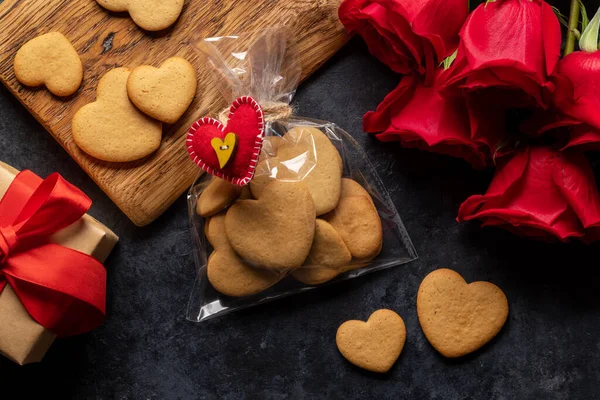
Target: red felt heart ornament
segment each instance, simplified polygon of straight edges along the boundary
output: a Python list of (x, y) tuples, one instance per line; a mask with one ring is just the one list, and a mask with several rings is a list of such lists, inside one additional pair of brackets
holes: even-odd
[[(261, 107), (252, 97), (244, 96), (235, 100), (231, 106), (227, 124), (225, 128), (218, 120), (211, 118), (203, 118), (195, 122), (189, 130), (186, 142), (187, 148), (192, 160), (205, 171), (220, 178), (240, 186), (247, 185), (253, 177), (263, 142), (264, 130), (264, 115)], [(235, 136), (235, 148), (232, 152), (225, 144), (225, 137), (232, 132)], [(219, 153), (220, 149), (227, 153), (227, 163), (219, 162)], [(224, 142), (224, 146), (214, 146), (210, 143), (215, 137)]]

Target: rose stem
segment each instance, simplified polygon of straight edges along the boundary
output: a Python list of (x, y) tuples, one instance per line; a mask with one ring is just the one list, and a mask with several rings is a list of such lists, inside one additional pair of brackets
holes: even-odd
[(574, 31), (578, 28), (580, 7), (579, 9), (579, 0), (571, 0), (570, 11), (568, 25), (567, 39), (564, 51), (565, 56), (574, 51), (575, 47), (575, 36)]

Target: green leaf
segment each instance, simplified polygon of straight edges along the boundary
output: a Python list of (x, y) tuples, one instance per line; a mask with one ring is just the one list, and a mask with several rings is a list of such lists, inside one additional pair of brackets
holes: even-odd
[(589, 20), (586, 9), (582, 1), (583, 0), (578, 0), (581, 16), (581, 32), (585, 31), (589, 23)]
[(564, 26), (568, 28), (568, 21), (566, 16), (562, 14), (560, 10), (556, 7), (555, 6), (551, 6), (552, 9), (560, 23)]
[(455, 60), (457, 56), (458, 49), (457, 49), (449, 56), (444, 59), (442, 63), (445, 71), (446, 70), (452, 65), (452, 64)]
[(581, 35), (579, 42), (579, 46), (582, 51), (589, 52), (594, 52), (598, 50), (598, 41), (600, 25), (600, 7)]

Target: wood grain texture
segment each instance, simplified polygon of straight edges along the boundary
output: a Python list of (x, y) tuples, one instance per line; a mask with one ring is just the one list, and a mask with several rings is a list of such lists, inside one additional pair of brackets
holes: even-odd
[[(126, 14), (107, 12), (93, 0), (6, 0), (0, 3), (0, 80), (25, 106), (136, 225), (142, 226), (150, 223), (166, 210), (193, 182), (199, 169), (189, 160), (184, 144), (187, 128), (197, 119), (206, 115), (215, 115), (225, 104), (219, 91), (211, 82), (213, 78), (190, 43), (202, 38), (228, 35), (282, 25), (289, 27), (294, 34), (304, 78), (310, 75), (342, 46), (348, 40), (337, 18), (338, 0), (187, 0), (181, 16), (174, 26), (162, 33), (147, 33), (138, 28)], [(166, 59), (175, 55), (185, 57), (196, 67), (199, 79), (196, 97), (189, 110), (175, 125), (164, 126), (162, 144), (158, 151), (145, 159), (130, 163), (118, 164), (99, 161), (83, 153), (74, 143), (71, 132), (71, 120), (75, 112), (84, 105), (95, 100), (97, 81), (107, 72), (116, 67), (133, 67), (143, 64), (158, 66)], [(71, 41), (81, 57), (84, 67), (84, 82), (76, 94), (66, 99), (55, 98), (47, 90), (26, 88), (15, 79), (13, 68), (14, 56), (22, 44), (37, 36), (51, 31), (60, 31)]]

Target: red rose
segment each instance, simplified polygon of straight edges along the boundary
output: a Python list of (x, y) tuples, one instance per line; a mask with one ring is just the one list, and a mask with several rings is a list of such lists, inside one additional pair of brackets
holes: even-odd
[(448, 75), (444, 91), (451, 93), (457, 89), (469, 91), (494, 87), (517, 91), (518, 96), (513, 94), (512, 107), (520, 107), (531, 104), (539, 105), (545, 108), (549, 105), (552, 85), (548, 80), (560, 56), (561, 36), (560, 25), (550, 6), (542, 0), (500, 0), (480, 5), (470, 14), (461, 31), (457, 57)]
[(596, 151), (600, 150), (600, 131), (585, 123), (572, 118), (565, 115), (555, 109), (538, 110), (531, 118), (521, 125), (521, 130), (525, 133), (531, 136), (551, 136), (557, 140), (557, 144), (561, 146), (561, 150), (572, 149), (576, 148), (582, 151)]
[(583, 52), (574, 52), (559, 61), (551, 78), (555, 87), (553, 95), (553, 108), (545, 111), (539, 111), (528, 121), (523, 126), (523, 131), (533, 136), (551, 135), (557, 138), (564, 149), (575, 148), (582, 150), (600, 150), (600, 91), (600, 52), (589, 53)]
[(552, 78), (555, 84), (554, 105), (559, 111), (577, 121), (582, 122), (600, 131), (600, 52), (587, 53), (583, 52), (573, 52), (558, 62)]
[(485, 143), (489, 156), (488, 165), (511, 152), (512, 152), (512, 145), (507, 138), (506, 110), (508, 107), (507, 103), (511, 93), (495, 88), (491, 88), (485, 91), (475, 91), (464, 94), (469, 115), (471, 134), (471, 139), (479, 143)]
[(406, 74), (416, 70), (423, 74), (423, 61), (427, 60), (427, 66), (431, 72), (435, 66), (433, 58), (435, 53), (438, 63), (454, 51), (458, 44), (458, 33), (468, 14), (467, 0), (344, 0), (339, 9), (339, 17), (349, 33), (358, 33), (366, 42), (372, 54), (396, 72)]
[(576, 124), (570, 127), (569, 132), (569, 138), (567, 142), (563, 147), (562, 150), (576, 148), (583, 151), (600, 151), (600, 132), (586, 124)]
[(563, 241), (573, 237), (589, 242), (600, 239), (600, 197), (591, 167), (587, 159), (579, 152), (560, 152), (547, 147), (533, 147), (519, 151), (510, 160), (499, 167), (486, 194), (472, 196), (461, 205), (457, 219), (459, 222), (474, 219), (482, 219), (483, 225), (499, 226), (521, 235), (543, 239), (559, 239)]
[(397, 88), (390, 93), (378, 107), (376, 111), (366, 113), (363, 120), (363, 130), (370, 133), (377, 133), (377, 138), (383, 141), (399, 141), (406, 147), (414, 147), (424, 150), (445, 154), (464, 159), (477, 168), (483, 168), (492, 156), (488, 141), (482, 133), (486, 127), (482, 125), (476, 127), (479, 135), (475, 141), (471, 136), (471, 122), (465, 99), (461, 98), (447, 99), (441, 96), (435, 87), (424, 85), (419, 78), (411, 75), (403, 78)]

